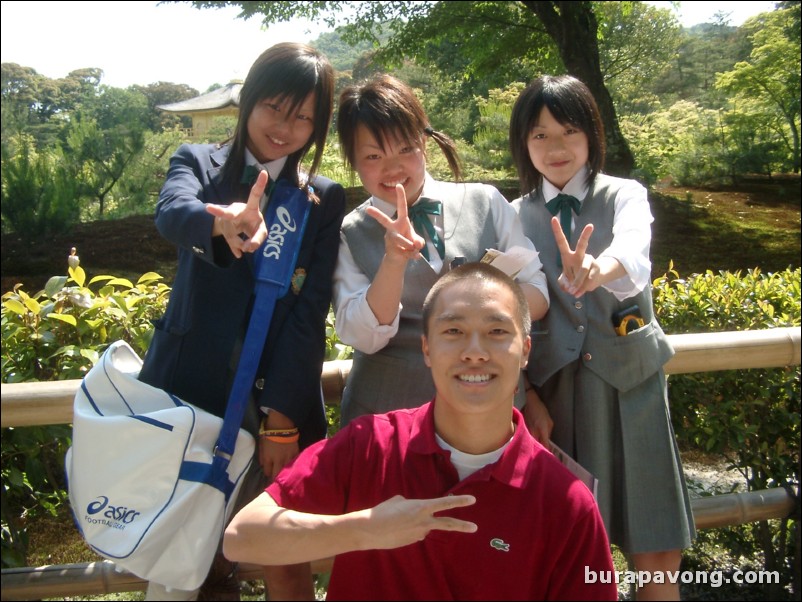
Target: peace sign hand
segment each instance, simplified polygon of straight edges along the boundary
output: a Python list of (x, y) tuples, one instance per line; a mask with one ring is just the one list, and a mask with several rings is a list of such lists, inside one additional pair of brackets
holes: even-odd
[(404, 188), (402, 184), (396, 184), (397, 214), (395, 221), (375, 207), (368, 207), (365, 211), (385, 228), (385, 253), (388, 260), (406, 263), (410, 260), (420, 259), (420, 251), (425, 244), (425, 240), (416, 233), (409, 219), (407, 202)]
[(433, 530), (473, 533), (478, 530), (475, 523), (448, 516), (442, 516), (437, 513), (475, 504), (476, 498), (471, 495), (448, 495), (443, 497), (430, 499), (407, 499), (399, 494), (371, 508), (353, 513), (360, 521), (360, 532), (365, 534), (363, 549), (395, 549), (423, 540)]
[(267, 171), (261, 170), (251, 190), (247, 203), (236, 202), (229, 205), (206, 204), (206, 211), (215, 216), (212, 236), (223, 235), (233, 255), (237, 258), (241, 258), (244, 253), (251, 253), (257, 250), (267, 237), (267, 228), (260, 210), (260, 204), (268, 179)]
[(580, 297), (587, 292), (594, 290), (601, 284), (598, 280), (600, 271), (599, 266), (594, 257), (586, 252), (589, 240), (595, 227), (591, 224), (586, 225), (582, 231), (576, 245), (576, 249), (572, 251), (557, 217), (552, 217), (551, 222), (552, 229), (562, 261), (563, 271), (558, 280), (558, 284), (562, 290), (576, 297)]

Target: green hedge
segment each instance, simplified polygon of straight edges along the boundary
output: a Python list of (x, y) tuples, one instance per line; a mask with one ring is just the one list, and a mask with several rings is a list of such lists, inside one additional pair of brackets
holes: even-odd
[[(669, 378), (670, 401), (676, 434), (681, 444), (725, 455), (743, 474), (751, 490), (799, 482), (800, 438), (800, 367), (733, 370), (674, 375)], [(665, 331), (672, 334), (750, 330), (800, 326), (800, 268), (764, 275), (758, 268), (744, 274), (727, 272), (696, 274), (682, 280), (672, 271), (653, 282), (656, 314)]]
[[(743, 475), (748, 491), (782, 486), (798, 497), (800, 477), (800, 366), (782, 368), (716, 371), (670, 376), (668, 382), (673, 424), (680, 446), (689, 449), (699, 449), (721, 455)], [(654, 297), (657, 316), (667, 333), (681, 333), (753, 330), (800, 326), (800, 273), (798, 269), (766, 274), (757, 269), (744, 274), (727, 272), (695, 274), (684, 281), (673, 271), (654, 281)], [(761, 564), (765, 571), (777, 571), (781, 576), (780, 583), (765, 586), (763, 593), (767, 599), (786, 599), (791, 584), (798, 580), (800, 525), (798, 508), (791, 518), (763, 521), (701, 533), (695, 549), (708, 542), (712, 549), (727, 549)]]

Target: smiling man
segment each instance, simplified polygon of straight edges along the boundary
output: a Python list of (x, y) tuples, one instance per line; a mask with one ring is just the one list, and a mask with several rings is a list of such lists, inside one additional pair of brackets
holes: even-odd
[(518, 284), (488, 264), (470, 263), (450, 271), (433, 286), (424, 303), (422, 349), (436, 387), (435, 399), (419, 408), (359, 417), (332, 438), (309, 447), (257, 498), (232, 519), (224, 537), (224, 552), (229, 559), (266, 565), (291, 564), (335, 557), (326, 599), (374, 600), (495, 599), (585, 600), (618, 599), (615, 583), (585, 583), (587, 571), (613, 571), (607, 536), (591, 492), (530, 435), (513, 401), (520, 371), (525, 367), (530, 349), (528, 304)]

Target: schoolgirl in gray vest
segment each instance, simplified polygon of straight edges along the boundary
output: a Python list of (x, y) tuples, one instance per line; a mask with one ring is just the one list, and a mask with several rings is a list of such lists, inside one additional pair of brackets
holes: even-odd
[[(339, 338), (356, 350), (341, 404), (341, 425), (364, 413), (379, 413), (406, 407), (416, 407), (432, 399), (435, 391), (430, 370), (424, 363), (421, 347), (423, 300), (435, 281), (458, 258), (478, 262), (488, 249), (508, 250), (516, 245), (535, 252), (531, 241), (524, 235), (514, 209), (494, 187), (480, 184), (458, 184), (436, 181), (426, 172), (426, 140), (432, 138), (442, 150), (457, 180), (461, 174), (454, 144), (446, 135), (432, 130), (422, 106), (410, 87), (395, 78), (385, 74), (344, 90), (340, 98), (337, 122), (340, 143), (346, 163), (359, 174), (361, 182), (371, 197), (345, 217), (341, 231), (341, 241), (334, 281), (335, 324)], [(547, 287), (539, 260), (533, 260), (516, 276), (526, 293), (533, 319), (542, 318), (548, 307)], [(526, 400), (521, 386), (519, 406)]]
[[(540, 404), (540, 427), (551, 430), (551, 439), (599, 479), (598, 500), (611, 542), (631, 556), (637, 570), (674, 571), (679, 568), (682, 549), (690, 545), (695, 533), (687, 491), (670, 418), (663, 364), (674, 354), (654, 315), (650, 284), (650, 225), (653, 220), (644, 188), (636, 181), (600, 174), (604, 161), (604, 131), (597, 106), (587, 86), (571, 76), (545, 77), (533, 81), (518, 97), (511, 116), (510, 144), (524, 196), (513, 202), (525, 232), (538, 249), (548, 281), (550, 308), (547, 315), (532, 326), (532, 349), (527, 370), (533, 388), (530, 403)], [(679, 589), (663, 574), (665, 584), (651, 583), (640, 590), (638, 598), (679, 599)]]

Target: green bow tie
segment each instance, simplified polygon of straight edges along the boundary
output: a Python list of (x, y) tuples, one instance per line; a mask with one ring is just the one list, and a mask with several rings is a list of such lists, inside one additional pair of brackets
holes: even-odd
[(578, 216), (581, 211), (581, 203), (573, 196), (560, 193), (554, 198), (546, 203), (546, 207), (552, 215), (560, 214), (560, 224), (566, 238), (570, 243), (571, 234), (572, 210)]
[(243, 174), (241, 178), (241, 183), (251, 186), (255, 183), (258, 176), (262, 169), (253, 165), (246, 165), (243, 171)]
[[(435, 246), (441, 259), (445, 256), (444, 243), (438, 234), (428, 215), (442, 215), (442, 203), (439, 201), (421, 199), (408, 209), (408, 215), (416, 232), (426, 240), (428, 233), (428, 238)], [(426, 259), (429, 260), (429, 255), (427, 245), (424, 245), (421, 252)]]

